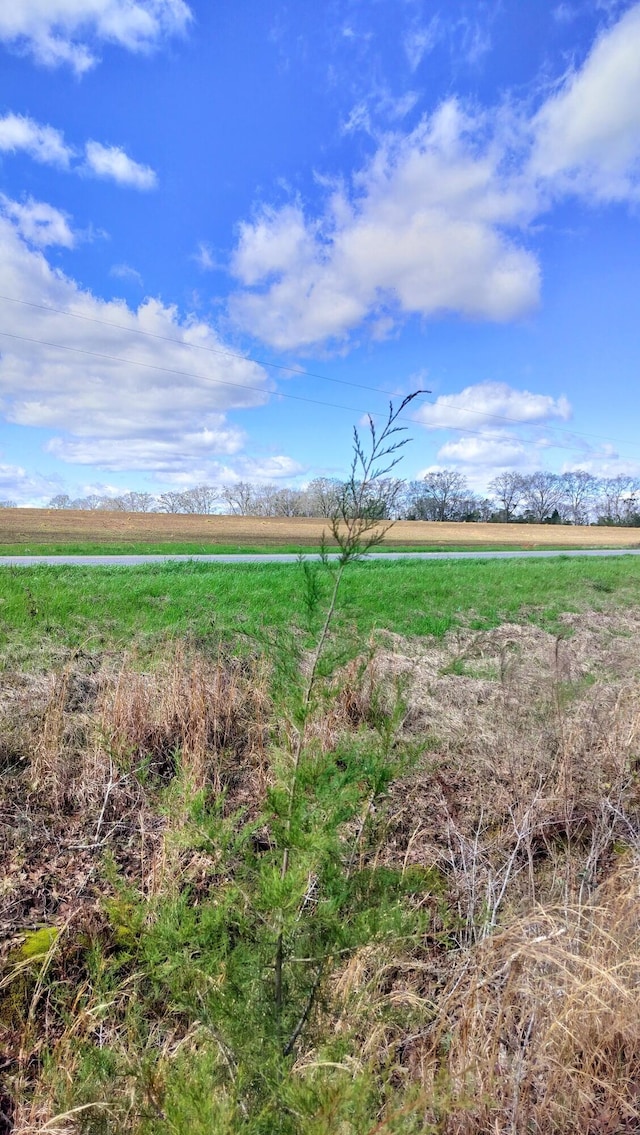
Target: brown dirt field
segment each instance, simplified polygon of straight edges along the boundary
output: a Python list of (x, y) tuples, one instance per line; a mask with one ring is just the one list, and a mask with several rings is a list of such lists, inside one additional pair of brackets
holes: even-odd
[[(157, 513), (134, 513), (18, 508), (0, 511), (0, 544), (94, 542), (130, 541), (143, 542), (200, 542), (208, 544), (233, 544), (253, 546), (318, 545), (328, 522), (314, 518), (263, 518), (211, 515), (207, 516)], [(437, 523), (413, 521), (397, 521), (384, 541), (386, 546), (461, 546), (500, 545), (531, 549), (538, 547), (635, 547), (640, 545), (640, 529), (625, 528), (469, 523)]]

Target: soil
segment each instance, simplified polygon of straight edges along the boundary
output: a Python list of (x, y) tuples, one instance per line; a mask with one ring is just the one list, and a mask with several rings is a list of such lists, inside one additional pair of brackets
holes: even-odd
[[(17, 508), (0, 510), (0, 551), (2, 544), (130, 541), (134, 542), (199, 542), (211, 544), (278, 547), (283, 545), (318, 546), (328, 528), (328, 521), (316, 518), (257, 518), (253, 517)], [(625, 528), (473, 523), (435, 523), (419, 521), (397, 521), (383, 541), (386, 547), (417, 546), (452, 546), (505, 545), (526, 550), (541, 547), (636, 547), (640, 545), (640, 529)]]

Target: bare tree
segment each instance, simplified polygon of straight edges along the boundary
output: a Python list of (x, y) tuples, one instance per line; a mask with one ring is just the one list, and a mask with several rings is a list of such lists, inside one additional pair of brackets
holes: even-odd
[(196, 486), (192, 489), (188, 491), (188, 495), (194, 506), (192, 511), (202, 515), (206, 515), (214, 513), (221, 498), (221, 492), (217, 487), (202, 483)]
[(226, 502), (230, 509), (232, 514), (244, 516), (252, 514), (253, 510), (255, 495), (255, 489), (249, 482), (239, 481), (234, 484), (228, 484), (223, 486), (221, 492), (222, 499)]
[(512, 470), (505, 470), (494, 478), (488, 485), (489, 491), (500, 506), (501, 518), (506, 522), (512, 521), (522, 500), (524, 491), (524, 479), (520, 473)]
[(598, 480), (590, 473), (584, 470), (574, 470), (561, 475), (562, 507), (563, 518), (578, 526), (588, 524), (592, 516), (598, 485)]
[(414, 493), (411, 509), (411, 519), (447, 521), (456, 519), (459, 514), (461, 502), (471, 496), (465, 476), (454, 470), (442, 470), (426, 474), (422, 481), (414, 483)]
[(598, 519), (600, 523), (617, 524), (623, 524), (631, 519), (637, 508), (637, 498), (639, 487), (638, 479), (628, 475), (621, 474), (615, 477), (605, 478), (599, 482), (599, 514)]
[(156, 502), (155, 497), (149, 492), (132, 490), (123, 495), (123, 499), (126, 511), (146, 513), (154, 511)]
[(168, 491), (161, 494), (158, 498), (159, 511), (174, 514), (185, 512), (184, 503), (185, 505), (183, 493), (178, 491)]
[(48, 503), (47, 507), (60, 510), (63, 509), (69, 509), (73, 507), (73, 502), (68, 494), (56, 494)]
[(335, 478), (319, 477), (312, 480), (307, 487), (306, 491), (307, 501), (307, 507), (309, 515), (325, 518), (331, 518), (338, 504), (343, 487), (343, 483)]
[(562, 488), (560, 476), (543, 470), (523, 477), (523, 498), (529, 518), (535, 522), (542, 523), (552, 518), (553, 514), (557, 512), (562, 502)]
[(71, 503), (70, 507), (79, 510), (99, 510), (102, 506), (104, 498), (96, 494), (91, 494), (85, 497), (74, 499)]
[(304, 495), (301, 490), (293, 487), (282, 487), (276, 491), (273, 500), (273, 515), (284, 517), (298, 517), (305, 515), (305, 502)]

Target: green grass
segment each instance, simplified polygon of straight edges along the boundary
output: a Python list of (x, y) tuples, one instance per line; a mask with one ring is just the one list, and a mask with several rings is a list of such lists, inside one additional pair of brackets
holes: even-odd
[[(61, 649), (151, 648), (164, 638), (188, 635), (212, 641), (237, 634), (258, 635), (265, 628), (283, 629), (305, 620), (299, 569), (294, 565), (161, 564), (138, 567), (93, 568), (56, 566), (0, 569), (0, 644), (4, 664), (41, 652), (43, 661)], [(640, 604), (640, 563), (636, 557), (585, 559), (561, 557), (545, 560), (386, 562), (353, 565), (343, 583), (339, 622), (362, 637), (377, 627), (408, 635), (442, 635), (460, 623), (482, 630), (507, 621), (533, 621), (553, 630), (562, 612)], [(320, 572), (325, 588), (330, 581)]]
[[(310, 554), (319, 552), (318, 545), (284, 544), (280, 545), (208, 544), (196, 542), (168, 542), (114, 541), (104, 542), (72, 541), (64, 543), (38, 543), (28, 542), (0, 544), (0, 561), (3, 556), (136, 555), (181, 555), (254, 554)], [(517, 550), (519, 546), (512, 543), (483, 543), (475, 541), (452, 544), (441, 543), (391, 546), (385, 545), (374, 550), (385, 553), (406, 552), (432, 552)], [(522, 546), (528, 549), (565, 550), (570, 546), (557, 544), (541, 545), (526, 543), (526, 531), (523, 535)], [(575, 544), (576, 549), (586, 546)]]

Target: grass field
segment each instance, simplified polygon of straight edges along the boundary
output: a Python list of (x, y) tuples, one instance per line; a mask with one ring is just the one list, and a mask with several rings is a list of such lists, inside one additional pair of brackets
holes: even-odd
[[(176, 514), (141, 514), (23, 508), (0, 510), (0, 554), (36, 554), (40, 551), (56, 552), (129, 551), (184, 552), (188, 553), (251, 550), (304, 550), (317, 547), (328, 527), (326, 521), (308, 518), (281, 519), (228, 516), (199, 516)], [(398, 521), (385, 538), (384, 547), (422, 549), (523, 548), (640, 547), (640, 530), (631, 528), (439, 523)]]
[(347, 568), (330, 620), (333, 575), (328, 569), (273, 565), (168, 564), (141, 568), (0, 568), (0, 1135), (555, 1135), (631, 1135), (640, 1125), (640, 1021), (636, 1004), (640, 962), (640, 563), (636, 557), (558, 558), (542, 560), (354, 563)]
[[(45, 567), (0, 570), (0, 635), (5, 659), (34, 651), (49, 655), (57, 650), (151, 644), (172, 636), (215, 640), (220, 636), (254, 636), (267, 627), (283, 631), (293, 624), (304, 625), (305, 610), (297, 566), (260, 564), (229, 567), (212, 564), (169, 564), (121, 568)], [(406, 562), (355, 564), (345, 581), (338, 622), (361, 640), (377, 627), (405, 635), (442, 635), (455, 626), (492, 627), (506, 620), (535, 622), (553, 628), (562, 612), (640, 604), (640, 562), (633, 556), (596, 559), (560, 558), (546, 561)], [(318, 573), (320, 589), (329, 587), (323, 571)]]

